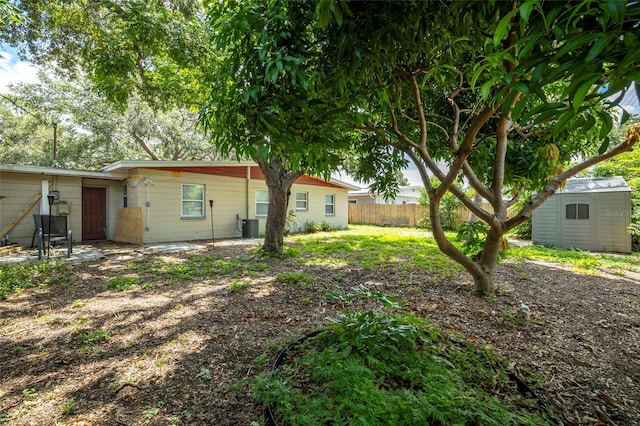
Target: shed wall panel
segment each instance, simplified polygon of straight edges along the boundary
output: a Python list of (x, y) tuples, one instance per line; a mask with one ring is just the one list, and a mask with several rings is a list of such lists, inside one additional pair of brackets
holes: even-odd
[(544, 203), (544, 204), (534, 211), (532, 219), (532, 240), (536, 243), (548, 245), (559, 245), (559, 240), (558, 223), (559, 219), (558, 204), (558, 198), (553, 196)]

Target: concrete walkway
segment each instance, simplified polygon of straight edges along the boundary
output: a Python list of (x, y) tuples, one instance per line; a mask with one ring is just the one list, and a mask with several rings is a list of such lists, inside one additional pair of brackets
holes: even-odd
[[(140, 246), (122, 245), (115, 243), (97, 243), (96, 245), (84, 244), (73, 246), (73, 253), (68, 259), (66, 256), (66, 247), (62, 246), (53, 248), (51, 256), (47, 259), (45, 252), (42, 260), (64, 260), (74, 263), (96, 261), (104, 258), (113, 256), (122, 260), (141, 257), (146, 254), (155, 253), (167, 253), (187, 251), (198, 251), (208, 249), (207, 245), (184, 242), (170, 242), (166, 243), (158, 243)], [(0, 257), (0, 265), (7, 264), (15, 264), (38, 261), (38, 249), (26, 249), (24, 251)]]

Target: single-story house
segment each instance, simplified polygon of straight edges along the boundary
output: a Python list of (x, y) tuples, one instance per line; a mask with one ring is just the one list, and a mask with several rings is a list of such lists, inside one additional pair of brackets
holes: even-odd
[[(50, 209), (53, 215), (66, 215), (69, 228), (72, 232), (74, 242), (94, 240), (110, 240), (140, 244), (145, 243), (205, 239), (212, 238), (212, 223), (215, 238), (231, 238), (246, 235), (243, 231), (263, 233), (266, 221), (269, 197), (263, 174), (257, 164), (250, 162), (119, 161), (96, 171), (87, 171), (5, 164), (0, 164), (0, 193), (4, 198), (0, 200), (0, 238), (9, 234), (9, 240), (24, 246), (30, 246), (35, 228), (33, 215), (49, 213), (48, 194), (57, 195)], [(336, 180), (326, 181), (303, 174), (292, 186), (289, 209), (294, 215), (300, 230), (309, 222), (326, 222), (337, 228), (348, 227), (348, 191), (358, 187)]]
[(605, 178), (576, 178), (568, 179), (564, 188), (558, 191), (532, 214), (532, 241), (535, 243), (570, 248), (576, 248), (594, 251), (622, 252), (627, 253), (631, 252), (631, 236), (628, 231), (631, 218), (631, 189), (622, 177), (609, 177)]
[(382, 195), (372, 192), (370, 188), (366, 188), (358, 190), (349, 191), (349, 203), (354, 204), (418, 204), (418, 200), (420, 196), (420, 190), (425, 187), (418, 185), (401, 186), (395, 197), (387, 199)]

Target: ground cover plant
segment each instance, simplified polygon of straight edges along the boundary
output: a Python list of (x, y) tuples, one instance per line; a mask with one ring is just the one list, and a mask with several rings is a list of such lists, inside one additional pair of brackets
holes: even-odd
[[(102, 245), (106, 259), (78, 265), (49, 263), (2, 267), (4, 300), (0, 301), (0, 421), (8, 425), (245, 425), (262, 422), (263, 405), (256, 397), (254, 378), (269, 369), (280, 349), (301, 336), (322, 327), (339, 312), (368, 312), (380, 302), (346, 297), (354, 288), (365, 287), (371, 292), (409, 302), (402, 310), (415, 318), (427, 318), (446, 336), (489, 350), (496, 359), (507, 358), (509, 371), (522, 378), (534, 395), (530, 401), (543, 401), (565, 424), (592, 425), (598, 423), (622, 425), (640, 424), (640, 290), (637, 255), (601, 255), (536, 247), (512, 249), (497, 269), (499, 284), (496, 297), (480, 298), (472, 295), (472, 279), (438, 251), (428, 232), (418, 230), (353, 226), (349, 230), (288, 236), (284, 258), (266, 258), (259, 255), (260, 243), (254, 240), (220, 241), (194, 252), (157, 253), (138, 247)], [(600, 263), (575, 268), (572, 262), (593, 258)], [(523, 302), (530, 308), (530, 315), (521, 318), (518, 307)], [(404, 384), (400, 376), (387, 383)], [(131, 277), (116, 286), (118, 277)]]
[(529, 405), (541, 411), (536, 402), (518, 394), (516, 382), (509, 382), (509, 368), (507, 363), (491, 354), (489, 350), (465, 343), (444, 334), (435, 325), (404, 310), (395, 298), (359, 286), (355, 294), (331, 293), (331, 297), (344, 301), (358, 295), (379, 301), (385, 309), (357, 310), (342, 310), (339, 316), (330, 319), (330, 324), (298, 341), (279, 356), (276, 368), (257, 376), (253, 382), (253, 389), (258, 399), (269, 406), (268, 415), (280, 424), (297, 425), (343, 424), (354, 425), (388, 424), (403, 425), (447, 424), (520, 425), (555, 424), (555, 419), (547, 419), (506, 401), (505, 394), (521, 405)]

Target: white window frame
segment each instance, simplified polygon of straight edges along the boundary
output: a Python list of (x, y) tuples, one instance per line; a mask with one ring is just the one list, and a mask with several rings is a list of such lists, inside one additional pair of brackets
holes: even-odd
[[(269, 190), (256, 190), (255, 195), (255, 217), (267, 217), (268, 213), (269, 199)], [(259, 199), (262, 198), (257, 195), (262, 193), (262, 195), (266, 194), (266, 201)], [(264, 209), (264, 214), (260, 211)], [(263, 208), (259, 208), (259, 206), (262, 207)], [(264, 208), (265, 206), (266, 204), (266, 208)]]
[[(296, 212), (297, 211), (308, 211), (308, 201), (309, 199), (308, 192), (296, 192), (295, 197)], [(302, 200), (297, 197), (300, 195), (304, 195), (304, 199)], [(304, 204), (304, 206), (299, 206), (299, 202)]]
[[(180, 205), (181, 209), (181, 218), (186, 219), (202, 219), (206, 217), (205, 200), (206, 188), (204, 184), (181, 184), (181, 201)], [(197, 187), (201, 188), (202, 194), (202, 199), (185, 199), (185, 187)], [(185, 203), (197, 203), (201, 205), (201, 213), (197, 214), (185, 214)]]
[[(324, 201), (325, 207), (325, 216), (335, 216), (335, 194), (325, 194), (325, 203)], [(328, 203), (327, 197), (331, 197), (331, 203)], [(329, 207), (331, 208), (331, 212), (327, 212)]]

